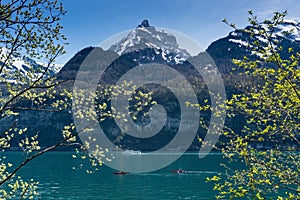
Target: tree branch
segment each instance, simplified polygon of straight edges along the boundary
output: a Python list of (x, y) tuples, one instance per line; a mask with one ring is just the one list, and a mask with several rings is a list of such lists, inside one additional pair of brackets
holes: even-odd
[(77, 136), (87, 128), (87, 127), (78, 132), (65, 138), (56, 144), (45, 149), (35, 154), (30, 157), (26, 158), (25, 161), (24, 161), (17, 167), (8, 175), (3, 179), (0, 182), (0, 186), (4, 184), (4, 183), (10, 179), (23, 167), (29, 162), (35, 158), (39, 156), (60, 146), (66, 142), (70, 139), (76, 136)]

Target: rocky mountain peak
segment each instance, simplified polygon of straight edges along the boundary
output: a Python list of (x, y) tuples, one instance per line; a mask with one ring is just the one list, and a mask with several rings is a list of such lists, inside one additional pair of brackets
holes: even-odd
[(137, 28), (141, 28), (146, 27), (144, 28), (149, 27), (150, 27), (149, 22), (146, 18), (145, 20), (143, 20), (141, 24), (137, 26)]
[(141, 50), (149, 48), (158, 50), (166, 54), (171, 54), (169, 53), (175, 54), (184, 59), (186, 59), (191, 56), (187, 50), (180, 48), (175, 36), (170, 33), (165, 32), (167, 31), (157, 29), (153, 26), (149, 26), (149, 22), (146, 18), (141, 24), (137, 26), (137, 28), (128, 33), (128, 35), (123, 38), (118, 42), (111, 46), (109, 49), (121, 55), (129, 52)]

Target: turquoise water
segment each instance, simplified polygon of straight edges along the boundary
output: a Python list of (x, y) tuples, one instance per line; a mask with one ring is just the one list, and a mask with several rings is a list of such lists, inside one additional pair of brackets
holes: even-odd
[[(222, 160), (222, 155), (217, 153), (212, 153), (200, 160), (197, 153), (186, 153), (175, 162), (169, 166), (160, 170), (148, 173), (136, 174), (130, 174), (122, 176), (112, 174), (115, 170), (105, 166), (98, 171), (92, 174), (87, 174), (84, 169), (72, 170), (72, 166), (79, 166), (82, 160), (73, 159), (70, 152), (51, 152), (37, 158), (29, 163), (26, 167), (22, 169), (19, 173), (26, 178), (32, 178), (40, 183), (38, 189), (39, 194), (38, 199), (90, 199), (117, 200), (122, 199), (135, 200), (158, 200), (187, 199), (214, 199), (215, 194), (210, 183), (205, 182), (206, 177), (215, 175), (223, 170), (219, 165)], [(14, 163), (19, 162), (23, 155), (19, 152), (7, 152), (7, 159)], [(187, 174), (179, 174), (171, 173), (170, 170), (181, 168), (190, 172)]]

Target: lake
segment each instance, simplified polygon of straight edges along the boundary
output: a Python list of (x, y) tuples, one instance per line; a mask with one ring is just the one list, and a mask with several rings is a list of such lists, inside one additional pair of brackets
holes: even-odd
[[(83, 160), (72, 158), (72, 152), (49, 152), (33, 160), (18, 173), (25, 177), (33, 179), (40, 182), (38, 189), (39, 194), (38, 199), (71, 199), (98, 199), (117, 200), (122, 199), (135, 200), (144, 200), (197, 199), (214, 199), (215, 192), (212, 189), (212, 184), (206, 182), (206, 177), (210, 177), (215, 175), (223, 170), (219, 165), (222, 161), (222, 154), (218, 153), (211, 153), (201, 160), (196, 153), (186, 153), (173, 163), (165, 168), (153, 172), (136, 174), (132, 173), (125, 175), (113, 175), (114, 170), (106, 166), (101, 167), (100, 170), (92, 174), (87, 174), (84, 169), (72, 170), (74, 166), (78, 167)], [(7, 159), (14, 163), (21, 161), (22, 152), (6, 152)], [(188, 173), (184, 174), (171, 173), (171, 170), (180, 168), (184, 170), (188, 170)]]

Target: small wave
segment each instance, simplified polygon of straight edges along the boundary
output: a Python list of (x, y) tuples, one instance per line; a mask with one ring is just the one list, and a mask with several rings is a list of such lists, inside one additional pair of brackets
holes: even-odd
[[(162, 176), (166, 177), (176, 175), (178, 175), (178, 173), (167, 172), (169, 173), (164, 172), (162, 173), (133, 173), (130, 175), (141, 176)], [(187, 170), (187, 171), (183, 173), (179, 173), (181, 175), (192, 175), (209, 174), (217, 174), (220, 172), (214, 171), (191, 171)]]
[(164, 176), (165, 177), (173, 175), (170, 173), (135, 173), (137, 174), (133, 174), (131, 175), (142, 176)]

